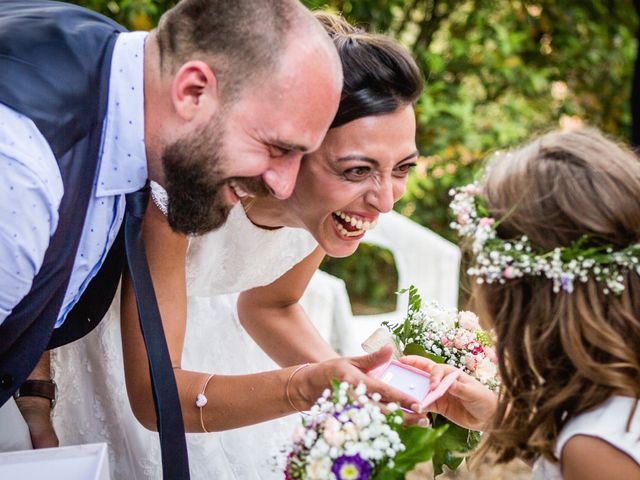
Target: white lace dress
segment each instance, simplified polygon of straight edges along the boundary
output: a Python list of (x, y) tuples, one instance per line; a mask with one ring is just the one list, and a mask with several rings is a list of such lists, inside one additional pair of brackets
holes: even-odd
[[(238, 292), (270, 283), (311, 253), (317, 244), (309, 233), (302, 229), (283, 228), (276, 230), (265, 230), (252, 225), (240, 205), (233, 208), (224, 228), (190, 241), (187, 259), (188, 319), (182, 364), (185, 369), (223, 374), (244, 374), (278, 368), (257, 346), (241, 327), (237, 319), (236, 303)], [(112, 479), (121, 480), (162, 478), (158, 435), (145, 429), (135, 420), (129, 405), (123, 372), (119, 317), (119, 292), (110, 310), (96, 330), (84, 338), (53, 352), (52, 361), (54, 376), (58, 386), (58, 402), (54, 412), (54, 425), (63, 445), (99, 442), (108, 442)], [(282, 478), (282, 473), (274, 467), (273, 458), (288, 439), (298, 419), (294, 415), (283, 419), (225, 432), (187, 435), (191, 475), (193, 479), (255, 479)]]

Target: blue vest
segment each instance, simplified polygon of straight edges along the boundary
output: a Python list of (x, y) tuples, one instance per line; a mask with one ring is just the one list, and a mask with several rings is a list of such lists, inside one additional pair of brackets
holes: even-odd
[(80, 338), (97, 325), (108, 308), (115, 293), (123, 265), (122, 234), (118, 236), (101, 269), (69, 315), (61, 328), (54, 330), (70, 277), (96, 175), (104, 118), (106, 113), (111, 59), (116, 36), (125, 29), (104, 16), (73, 5), (41, 0), (1, 0), (0, 5), (0, 102), (31, 118), (48, 142), (58, 163), (64, 187), (64, 194), (59, 209), (59, 223), (46, 251), (41, 269), (35, 277), (30, 291), (0, 326), (0, 406), (6, 401), (29, 375), (44, 351)]

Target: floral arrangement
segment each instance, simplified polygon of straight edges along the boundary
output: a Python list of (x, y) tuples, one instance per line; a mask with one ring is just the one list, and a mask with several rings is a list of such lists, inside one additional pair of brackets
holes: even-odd
[(553, 289), (557, 294), (561, 290), (569, 294), (573, 292), (575, 281), (586, 282), (590, 274), (603, 285), (603, 293), (620, 294), (624, 289), (622, 271), (633, 270), (640, 274), (640, 244), (636, 243), (616, 252), (611, 245), (593, 245), (588, 236), (584, 236), (567, 246), (547, 252), (538, 251), (525, 235), (517, 239), (505, 240), (498, 237), (496, 230), (502, 219), (497, 220), (491, 217), (481, 195), (481, 187), (477, 184), (471, 184), (448, 192), (453, 197), (451, 208), (456, 219), (450, 226), (462, 237), (470, 240), (475, 262), (466, 272), (471, 276), (477, 277), (477, 283), (504, 283), (508, 280), (528, 276), (543, 276), (553, 281)]
[[(399, 353), (406, 355), (419, 355), (430, 359), (438, 363), (445, 363), (461, 369), (494, 391), (499, 390), (500, 382), (498, 376), (495, 353), (493, 349), (491, 335), (480, 327), (478, 317), (472, 312), (447, 309), (432, 301), (423, 304), (422, 300), (415, 287), (411, 286), (399, 293), (409, 293), (409, 309), (404, 321), (398, 324), (383, 322), (383, 327), (386, 331), (374, 333), (378, 338), (378, 343), (384, 343), (382, 335), (389, 335)], [(479, 433), (461, 427), (441, 416), (430, 413), (432, 426), (437, 427), (449, 425), (436, 446), (433, 458), (434, 472), (437, 475), (443, 472), (443, 464), (454, 470), (461, 464), (464, 454), (472, 450), (480, 441)]]
[(409, 294), (409, 308), (406, 318), (401, 324), (395, 325), (386, 322), (382, 323), (393, 335), (397, 346), (405, 355), (416, 354), (429, 358), (438, 363), (445, 363), (461, 369), (494, 391), (498, 390), (500, 381), (497, 376), (497, 363), (491, 335), (480, 327), (478, 318), (474, 312), (443, 308), (435, 300), (424, 304), (415, 287), (411, 286), (406, 290)]
[(403, 427), (403, 414), (396, 403), (382, 405), (380, 395), (375, 393), (368, 397), (365, 385), (361, 384), (354, 388), (347, 383), (334, 381), (332, 389), (327, 389), (312, 408), (308, 416), (302, 417), (302, 423), (294, 434), (293, 445), (288, 455), (285, 470), (285, 480), (400, 480), (419, 463), (429, 460), (433, 454), (436, 441), (448, 427), (438, 429), (413, 426)]

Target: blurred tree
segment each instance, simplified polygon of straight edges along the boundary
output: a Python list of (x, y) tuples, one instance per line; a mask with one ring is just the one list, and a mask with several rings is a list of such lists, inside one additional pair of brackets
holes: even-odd
[(613, 135), (626, 139), (630, 121), (629, 100), (633, 62), (635, 57), (637, 19), (632, 0), (553, 0), (529, 1), (503, 0), (334, 0), (326, 2), (307, 0), (309, 8), (325, 7), (343, 13), (348, 19), (369, 29), (394, 36), (411, 50), (423, 71), (427, 82), (424, 94), (417, 105), (419, 150), (422, 154), (420, 166), (410, 180), (407, 194), (397, 206), (398, 210), (449, 238), (447, 207), (449, 187), (471, 181), (486, 154), (522, 141), (535, 132), (583, 123), (596, 126)]
[(106, 1), (102, 0), (70, 0), (70, 3), (74, 3), (96, 11), (113, 19), (130, 30), (149, 30), (154, 27), (157, 23), (161, 14), (176, 4), (176, 0), (110, 0)]

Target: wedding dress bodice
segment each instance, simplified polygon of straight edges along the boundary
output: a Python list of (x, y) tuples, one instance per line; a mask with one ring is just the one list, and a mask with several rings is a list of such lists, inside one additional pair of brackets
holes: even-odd
[[(238, 203), (231, 209), (227, 221), (221, 228), (200, 236), (191, 238), (187, 255), (187, 290), (190, 296), (207, 296), (245, 291), (253, 288), (270, 284), (312, 252), (317, 245), (314, 239), (306, 230), (293, 228), (265, 229), (254, 225), (247, 216), (242, 205)], [(152, 200), (162, 213), (167, 214), (168, 195), (164, 188), (155, 182), (151, 182)]]
[[(276, 230), (266, 230), (253, 225), (239, 203), (231, 211), (226, 223), (219, 230), (190, 239), (187, 257), (188, 316), (182, 360), (182, 369), (231, 375), (252, 373), (277, 368), (244, 331), (238, 320), (236, 304), (238, 292), (271, 283), (312, 252), (317, 245), (312, 236), (304, 230), (284, 227)], [(110, 309), (98, 328), (82, 339), (53, 351), (52, 365), (58, 387), (58, 402), (52, 419), (62, 445), (102, 442), (109, 443), (110, 464), (114, 480), (149, 479), (161, 478), (160, 452), (157, 434), (144, 429), (133, 416), (126, 393), (120, 332), (119, 291)], [(263, 480), (281, 478), (281, 473), (270, 465), (271, 452), (279, 450), (289, 436), (297, 419), (292, 416), (257, 425), (218, 433), (187, 435), (191, 475), (194, 480), (210, 479)], [(166, 193), (152, 184), (153, 200), (161, 210), (166, 204)]]
[(190, 295), (205, 296), (244, 291), (253, 288), (270, 284), (312, 252), (317, 245), (314, 239), (306, 230), (286, 227), (274, 230), (268, 230), (255, 226), (248, 218), (242, 206), (238, 204), (232, 208), (226, 224), (218, 230), (191, 239), (187, 257), (187, 289)]

